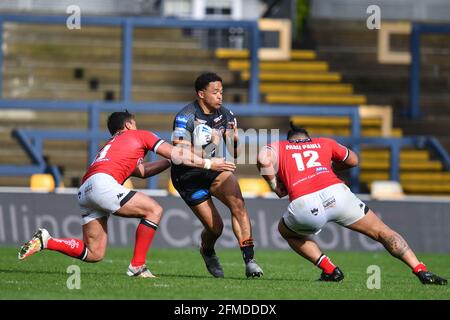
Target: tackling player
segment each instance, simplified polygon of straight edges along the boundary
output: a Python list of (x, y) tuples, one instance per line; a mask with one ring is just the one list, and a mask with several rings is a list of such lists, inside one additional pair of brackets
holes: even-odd
[[(110, 214), (127, 218), (139, 218), (140, 222), (136, 231), (136, 237), (133, 257), (127, 271), (127, 275), (148, 278), (155, 277), (146, 266), (146, 256), (164, 210), (155, 200), (140, 192), (130, 190), (122, 186), (125, 180), (130, 176), (145, 178), (158, 174), (170, 166), (169, 158), (185, 165), (202, 168), (206, 167), (218, 171), (232, 171), (236, 168), (234, 164), (217, 158), (205, 160), (163, 141), (151, 132), (137, 129), (135, 117), (127, 111), (112, 113), (108, 119), (107, 125), (112, 136), (100, 151), (82, 179), (82, 184), (78, 192), (78, 201), (80, 206), (84, 211), (82, 218), (83, 240), (74, 238), (63, 239), (51, 237), (46, 229), (39, 229), (30, 240), (21, 247), (17, 258), (22, 260), (37, 252), (46, 249), (60, 252), (72, 257), (88, 262), (98, 262), (103, 259), (107, 245), (107, 221)], [(153, 162), (142, 162), (148, 151), (153, 151), (167, 159)]]
[[(171, 174), (173, 185), (185, 202), (202, 223), (204, 228), (201, 234), (200, 252), (210, 273), (215, 277), (223, 277), (224, 273), (214, 249), (215, 243), (222, 233), (223, 227), (223, 221), (210, 196), (214, 196), (230, 209), (232, 217), (232, 228), (240, 246), (245, 264), (245, 272), (247, 277), (259, 277), (264, 273), (254, 259), (254, 246), (251, 225), (237, 179), (231, 172), (213, 172), (199, 168), (194, 168), (183, 165), (172, 165)], [(209, 143), (201, 147), (202, 156), (208, 158), (213, 157), (221, 139), (225, 140), (229, 152), (236, 158), (238, 145), (237, 122), (232, 112), (222, 106), (222, 96), (223, 92), (222, 79), (214, 73), (206, 73), (199, 76), (195, 82), (195, 88), (197, 95), (197, 99), (183, 108), (174, 118), (172, 144), (196, 151), (194, 145), (195, 139), (194, 132), (196, 127), (202, 124), (212, 128), (212, 135)]]
[(322, 272), (319, 281), (341, 281), (344, 277), (342, 271), (331, 262), (330, 258), (323, 254), (314, 240), (308, 236), (321, 232), (322, 227), (328, 222), (332, 221), (350, 229), (361, 233), (381, 243), (391, 255), (406, 263), (423, 284), (430, 284), (447, 285), (447, 280), (431, 273), (423, 263), (419, 261), (402, 236), (387, 226), (358, 198), (351, 191), (333, 172), (350, 168), (358, 165), (358, 157), (354, 152), (339, 144), (335, 140), (327, 138), (310, 138), (306, 130), (292, 125), (286, 140), (273, 143), (262, 149), (258, 156), (258, 167), (264, 178), (279, 197), (289, 196), (290, 203), (279, 223), (279, 232), (289, 244), (293, 250), (320, 268)]

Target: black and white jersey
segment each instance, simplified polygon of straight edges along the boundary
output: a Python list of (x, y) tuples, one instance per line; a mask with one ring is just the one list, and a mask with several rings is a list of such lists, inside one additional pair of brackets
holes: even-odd
[(221, 107), (212, 114), (205, 114), (196, 100), (186, 106), (176, 114), (173, 125), (172, 141), (181, 140), (189, 141), (193, 145), (193, 133), (196, 126), (200, 124), (205, 124), (212, 128), (222, 132), (237, 126), (237, 121), (233, 113), (225, 107)]

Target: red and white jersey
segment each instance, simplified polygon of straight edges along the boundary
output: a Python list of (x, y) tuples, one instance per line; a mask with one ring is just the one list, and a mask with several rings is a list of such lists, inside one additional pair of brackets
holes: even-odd
[(143, 160), (149, 150), (155, 152), (164, 141), (149, 131), (141, 130), (128, 130), (115, 134), (98, 153), (95, 159), (88, 169), (82, 180), (82, 183), (91, 176), (97, 173), (104, 173), (112, 176), (118, 183), (122, 184), (132, 173), (135, 169)]
[(270, 144), (267, 148), (272, 149), (277, 156), (278, 164), (278, 168), (277, 175), (286, 187), (288, 191), (290, 202), (301, 196), (312, 193), (332, 185), (343, 182), (333, 173), (331, 165), (333, 161), (339, 162), (344, 161), (348, 158), (349, 150), (344, 146), (329, 138), (311, 138), (313, 139), (293, 140), (285, 140)]

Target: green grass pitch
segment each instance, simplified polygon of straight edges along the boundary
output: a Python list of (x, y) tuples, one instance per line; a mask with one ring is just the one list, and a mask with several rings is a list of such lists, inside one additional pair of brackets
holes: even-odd
[[(159, 278), (153, 279), (130, 278), (125, 274), (132, 252), (132, 248), (110, 248), (103, 262), (94, 264), (84, 263), (55, 252), (46, 251), (38, 253), (24, 261), (17, 261), (18, 248), (8, 247), (0, 247), (0, 299), (151, 299), (160, 300), (189, 299), (248, 300), (357, 299), (450, 299), (450, 286), (423, 286), (405, 265), (384, 252), (326, 252), (343, 271), (346, 277), (342, 283), (323, 283), (316, 281), (321, 271), (291, 251), (273, 250), (257, 250), (256, 257), (265, 272), (263, 278), (247, 279), (244, 274), (244, 267), (239, 249), (217, 249), (225, 272), (225, 279), (216, 279), (209, 275), (199, 254), (196, 249), (152, 249), (148, 257), (148, 267)], [(450, 254), (419, 254), (419, 259), (425, 262), (432, 271), (446, 278), (450, 278)], [(378, 265), (381, 271), (381, 289), (367, 289), (368, 274), (366, 269), (371, 265)], [(80, 269), (80, 289), (68, 289), (66, 283), (71, 274), (67, 273), (67, 268), (71, 265), (78, 265)]]

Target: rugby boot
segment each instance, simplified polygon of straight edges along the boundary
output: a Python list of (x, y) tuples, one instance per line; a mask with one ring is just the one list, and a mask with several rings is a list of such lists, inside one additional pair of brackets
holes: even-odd
[(320, 281), (331, 282), (339, 282), (343, 280), (344, 279), (344, 275), (342, 271), (338, 268), (340, 267), (336, 267), (331, 274), (326, 274), (328, 273), (323, 272), (318, 280)]
[(150, 278), (156, 278), (156, 276), (154, 276), (146, 266), (145, 264), (140, 266), (137, 266), (135, 267), (130, 264), (126, 273), (127, 275), (131, 277)]
[(443, 285), (447, 285), (447, 280), (443, 278), (436, 275), (429, 271), (420, 271), (414, 274), (418, 277), (422, 284), (428, 285), (426, 284)]
[(209, 255), (209, 256), (204, 254), (201, 248), (200, 249), (200, 253), (204, 261), (208, 271), (210, 274), (217, 278), (223, 278), (224, 276), (224, 272), (219, 260), (218, 256), (215, 254)]
[(255, 259), (250, 259), (246, 264), (245, 269), (245, 273), (247, 277), (260, 277), (263, 275), (263, 271), (256, 262)]
[(48, 239), (50, 239), (50, 235), (46, 229), (42, 228), (39, 228), (33, 236), (32, 238), (21, 247), (18, 254), (18, 258), (19, 260), (23, 260), (37, 252), (44, 250), (47, 245)]

